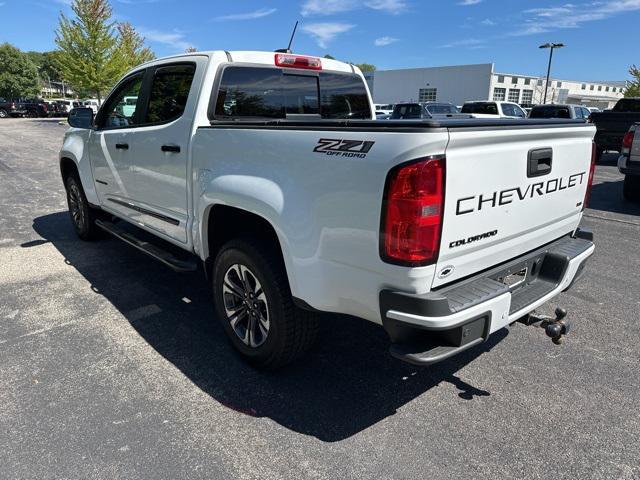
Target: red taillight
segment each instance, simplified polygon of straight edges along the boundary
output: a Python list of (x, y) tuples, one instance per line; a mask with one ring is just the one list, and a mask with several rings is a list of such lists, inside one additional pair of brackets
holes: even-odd
[(630, 149), (632, 146), (635, 131), (631, 130), (624, 134), (622, 144), (622, 148), (625, 148)]
[(411, 266), (422, 266), (435, 263), (439, 252), (444, 204), (445, 176), (445, 156), (433, 156), (402, 165), (391, 171), (388, 176), (383, 206), (381, 254), (385, 261)]
[(315, 70), (322, 70), (322, 63), (320, 58), (303, 56), (298, 55), (277, 53), (275, 56), (275, 65), (281, 67), (295, 68)]
[(594, 177), (596, 166), (597, 155), (597, 151), (595, 142), (592, 142), (592, 152), (590, 168), (587, 186), (583, 203), (582, 210), (584, 210), (588, 206)]

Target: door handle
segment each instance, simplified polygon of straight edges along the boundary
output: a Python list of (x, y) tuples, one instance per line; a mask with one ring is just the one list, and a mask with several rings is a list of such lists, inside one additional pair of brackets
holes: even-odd
[(180, 146), (174, 145), (162, 145), (161, 147), (161, 151), (166, 152), (168, 152), (179, 153), (181, 150)]
[(116, 143), (115, 146), (116, 149), (128, 150), (129, 146), (128, 144), (124, 143)]

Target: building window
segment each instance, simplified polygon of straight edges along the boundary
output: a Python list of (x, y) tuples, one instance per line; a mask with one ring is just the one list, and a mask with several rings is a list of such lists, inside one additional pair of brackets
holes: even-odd
[(602, 87), (600, 84), (598, 87), (598, 91), (602, 91)]
[(616, 92), (617, 91), (616, 87), (613, 87), (612, 90), (612, 92)]
[(517, 84), (518, 82), (518, 77), (514, 77), (516, 76), (512, 77), (512, 84)]
[(505, 77), (503, 75), (499, 75), (497, 81), (499, 83), (504, 83)]
[(529, 78), (525, 78), (524, 80), (524, 84), (526, 85), (530, 85), (531, 81), (531, 79)]
[(593, 91), (594, 89), (594, 85), (590, 85), (590, 90)]
[(501, 88), (495, 87), (493, 93), (493, 100), (496, 101), (504, 101), (505, 99), (506, 94), (506, 90), (505, 88)]
[(542, 79), (538, 79), (537, 82), (537, 86), (541, 86), (543, 85), (543, 81)]
[(508, 97), (508, 101), (511, 102), (518, 103), (520, 98), (520, 90), (516, 89), (509, 89)]
[(437, 89), (435, 88), (421, 88), (423, 89), (419, 89), (418, 101), (421, 102), (429, 102), (436, 101), (437, 95)]
[(562, 83), (561, 81), (557, 81), (556, 84), (557, 88), (561, 88), (562, 87)]
[(582, 84), (581, 87), (582, 90), (585, 90), (586, 88), (586, 84)]
[(610, 90), (610, 87), (608, 86), (606, 86), (605, 91), (609, 92), (608, 91)]
[(533, 92), (533, 90), (523, 90), (522, 93), (522, 98), (521, 103), (524, 104), (528, 105), (532, 104)]

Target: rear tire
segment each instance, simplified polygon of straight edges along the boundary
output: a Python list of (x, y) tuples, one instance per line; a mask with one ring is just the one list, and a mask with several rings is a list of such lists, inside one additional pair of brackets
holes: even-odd
[(8, 118), (9, 116), (8, 112), (4, 109), (0, 109), (0, 118)]
[(95, 222), (100, 211), (90, 206), (87, 200), (78, 175), (74, 173), (67, 176), (65, 183), (69, 211), (72, 223), (79, 238), (86, 241), (95, 239), (99, 237), (100, 231)]
[(313, 344), (317, 335), (318, 323), (315, 313), (296, 308), (293, 303), (285, 270), (280, 257), (275, 250), (250, 239), (238, 239), (229, 242), (222, 246), (214, 262), (212, 279), (216, 313), (232, 344), (245, 360), (258, 368), (275, 369), (292, 362), (302, 356)]
[(635, 202), (640, 201), (640, 176), (636, 175), (626, 175), (624, 180), (623, 191), (623, 195), (626, 200)]

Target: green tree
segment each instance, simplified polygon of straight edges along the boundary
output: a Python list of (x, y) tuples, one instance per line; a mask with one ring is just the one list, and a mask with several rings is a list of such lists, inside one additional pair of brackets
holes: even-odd
[(360, 63), (362, 64), (354, 64), (363, 72), (373, 72), (376, 70), (376, 66), (372, 64), (364, 63)]
[(630, 67), (629, 72), (633, 79), (627, 86), (624, 93), (625, 97), (640, 97), (640, 69), (637, 68), (635, 64)]
[(118, 47), (117, 51), (124, 71), (128, 71), (136, 66), (149, 61), (155, 59), (155, 54), (149, 48), (145, 46), (143, 37), (137, 33), (133, 26), (128, 22), (117, 24), (118, 40)]
[(91, 91), (99, 101), (126, 69), (119, 51), (118, 39), (115, 33), (115, 22), (111, 21), (112, 11), (111, 7), (107, 0), (74, 0), (71, 7), (77, 18), (71, 19), (61, 13), (55, 40), (61, 52), (56, 62), (63, 78), (79, 91)]
[(7, 98), (36, 96), (39, 92), (39, 85), (38, 81), (37, 68), (27, 55), (8, 43), (5, 43), (0, 45), (0, 78), (0, 97)]
[(335, 61), (335, 57), (333, 57), (333, 56), (329, 54), (325, 54), (324, 57), (324, 58), (329, 59), (334, 59)]

